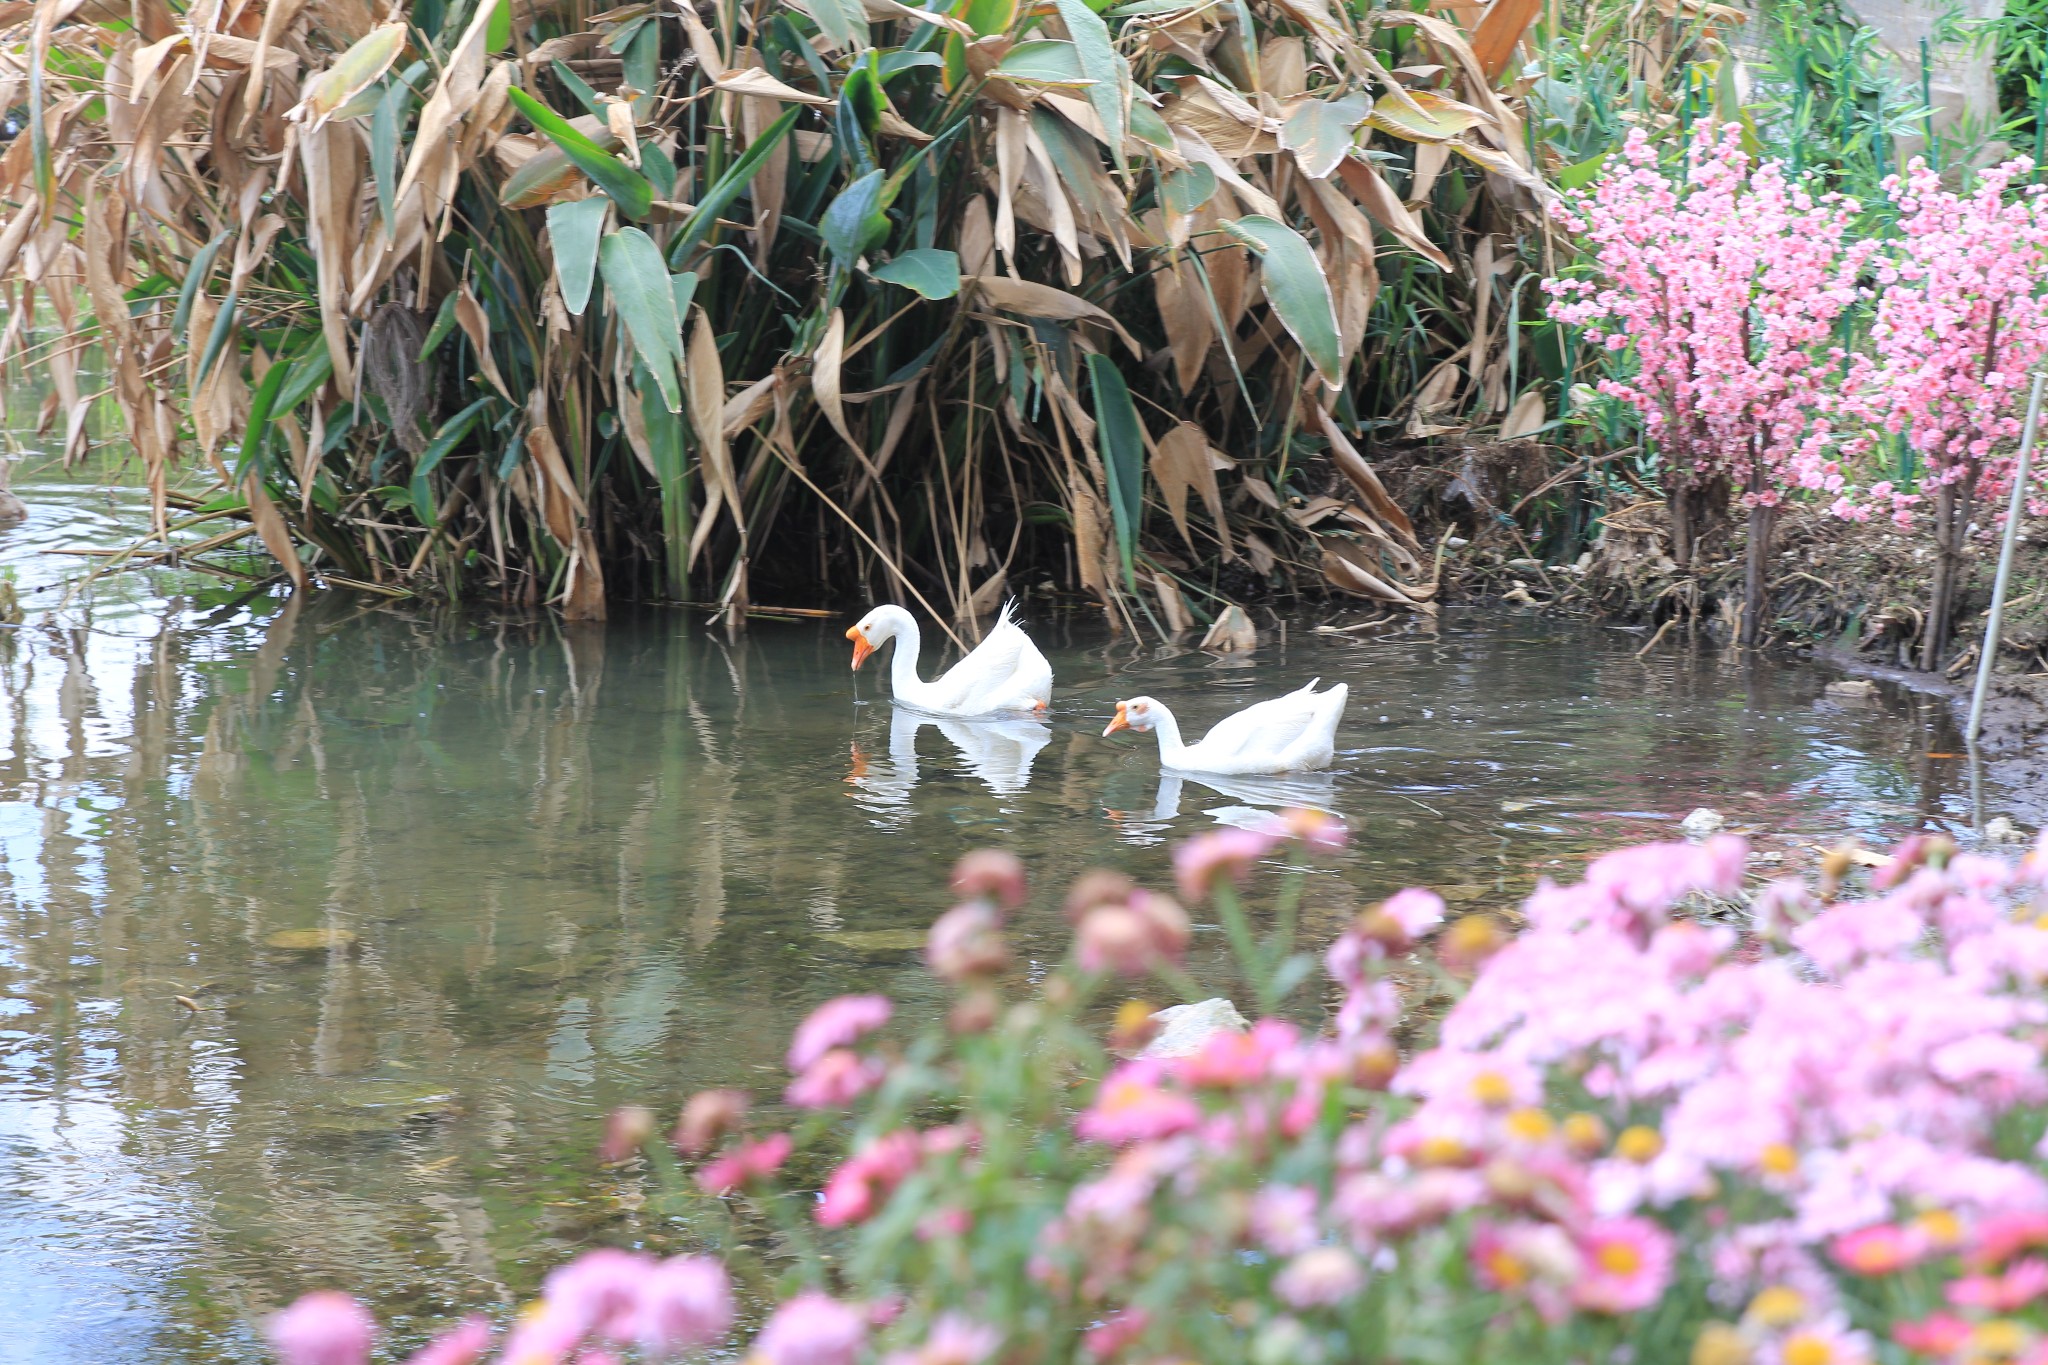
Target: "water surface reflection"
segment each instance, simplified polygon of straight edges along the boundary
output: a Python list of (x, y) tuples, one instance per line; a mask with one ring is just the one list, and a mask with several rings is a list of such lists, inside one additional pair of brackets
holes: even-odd
[[(290, 602), (156, 575), (0, 636), (0, 1293), (10, 1305), (11, 1345), (37, 1360), (253, 1359), (252, 1321), (301, 1287), (328, 1283), (361, 1291), (417, 1330), (473, 1305), (501, 1308), (590, 1239), (688, 1246), (692, 1232), (649, 1216), (640, 1173), (595, 1164), (601, 1115), (628, 1099), (667, 1108), (704, 1084), (774, 1089), (787, 1026), (809, 1004), (845, 989), (881, 990), (934, 1007), (914, 952), (954, 856), (982, 842), (1017, 847), (1046, 888), (1096, 862), (1163, 879), (1168, 838), (1304, 800), (1344, 815), (1358, 834), (1351, 854), (1316, 879), (1307, 929), (1325, 934), (1361, 901), (1425, 880), (1462, 905), (1507, 903), (1542, 873), (1567, 875), (1586, 850), (1669, 828), (1692, 805), (1713, 804), (1788, 864), (1846, 825), (1874, 839), (1961, 814), (1944, 717), (1902, 694), (1856, 708), (1825, 703), (1818, 672), (1683, 649), (1638, 662), (1636, 636), (1518, 619), (1449, 616), (1441, 630), (1361, 643), (1296, 629), (1247, 660), (1107, 640), (1084, 614), (1030, 611), (1060, 683), (1049, 722), (937, 722), (891, 707), (873, 679), (853, 677), (840, 627), (764, 623), (734, 640), (660, 613), (577, 629), (542, 620), (435, 620), (338, 594)], [(1317, 674), (1353, 685), (1337, 772), (1299, 783), (1161, 778), (1153, 744), (1099, 738), (1115, 698), (1140, 693), (1175, 699), (1193, 727)], [(51, 511), (99, 494), (50, 484), (29, 527), (0, 534), (0, 557), (39, 590), (74, 569), (48, 555)], [(1058, 916), (1044, 894), (1019, 929), (1029, 957), (1060, 951)]]

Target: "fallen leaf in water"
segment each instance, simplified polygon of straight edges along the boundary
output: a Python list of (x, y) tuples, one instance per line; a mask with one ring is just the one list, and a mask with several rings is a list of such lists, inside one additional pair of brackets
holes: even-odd
[(282, 930), (271, 933), (264, 940), (268, 947), (293, 951), (316, 951), (339, 947), (345, 948), (357, 943), (357, 935), (348, 929), (322, 927), (306, 929)]
[(925, 931), (908, 929), (889, 929), (864, 931), (827, 931), (817, 935), (823, 940), (862, 952), (892, 952), (913, 951), (923, 948), (926, 942)]

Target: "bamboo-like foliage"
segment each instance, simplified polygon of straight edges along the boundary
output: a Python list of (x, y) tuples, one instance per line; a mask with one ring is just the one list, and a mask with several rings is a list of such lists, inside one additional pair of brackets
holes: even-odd
[[(1383, 269), (1442, 273), (1441, 313), (1395, 320), (1415, 350), (1469, 373), (1503, 413), (1496, 275), (1543, 193), (1515, 97), (1499, 88), (1537, 4), (1503, 0), (1459, 16), (1316, 0), (1137, 0), (1103, 12), (1083, 0), (960, 0), (941, 12), (890, 0), (705, 0), (584, 12), (578, 0), (420, 0), (387, 16), (358, 0), (38, 0), (0, 5), (0, 106), (26, 99), (31, 126), (0, 159), (0, 276), (12, 303), (0, 349), (46, 372), (69, 455), (86, 444), (81, 358), (96, 342), (165, 529), (166, 470), (193, 448), (223, 484), (210, 512), (246, 516), (292, 575), (554, 602), (570, 617), (600, 617), (616, 595), (711, 596), (736, 619), (760, 588), (862, 579), (961, 621), (992, 608), (1027, 561), (1099, 596), (1117, 619), (1182, 627), (1225, 594), (1191, 566), (1218, 560), (1261, 577), (1302, 567), (1344, 591), (1426, 611), (1431, 593), (1413, 527), (1357, 449), (1362, 415), (1424, 411), (1428, 397), (1358, 380), (1387, 369), (1366, 343)], [(1302, 498), (1289, 471), (1327, 455), (1339, 495)]]

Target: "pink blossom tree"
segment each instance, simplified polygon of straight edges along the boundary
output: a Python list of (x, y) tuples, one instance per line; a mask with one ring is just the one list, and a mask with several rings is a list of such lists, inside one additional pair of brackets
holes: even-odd
[(1588, 246), (1585, 277), (1547, 281), (1558, 320), (1584, 326), (1587, 336), (1623, 359), (1623, 374), (1602, 380), (1599, 388), (1637, 411), (1648, 443), (1661, 457), (1672, 522), (1673, 560), (1690, 571), (1702, 520), (1735, 490), (1749, 513), (1743, 642), (1754, 643), (1763, 633), (1770, 548), (1779, 508), (1793, 488), (1831, 490), (1841, 486), (1826, 403), (1847, 369), (1846, 354), (1834, 341), (1836, 322), (1858, 297), (1858, 275), (1873, 246), (1850, 233), (1853, 200), (1811, 193), (1774, 161), (1756, 161), (1743, 147), (1739, 127), (1698, 127), (1678, 170), (1661, 166), (1657, 148), (1640, 129), (1630, 136), (1616, 168), (1560, 205), (1559, 216)]
[(2033, 166), (2022, 157), (1982, 173), (1967, 194), (1948, 190), (1934, 171), (1918, 159), (1886, 186), (1899, 211), (1897, 239), (1875, 265), (1880, 293), (1872, 333), (1873, 354), (1852, 361), (1844, 408), (1877, 427), (1902, 435), (1924, 469), (1918, 498), (1879, 482), (1861, 499), (1845, 496), (1834, 509), (1844, 515), (1867, 518), (1873, 501), (1888, 503), (1904, 524), (1931, 497), (1938, 558), (1918, 660), (1923, 669), (1937, 668), (1948, 644), (1966, 541), (1979, 495), (1995, 500), (2010, 493), (2028, 373), (2048, 355), (2048, 304), (2041, 291), (2048, 278), (2048, 200), (2040, 187), (2012, 188)]

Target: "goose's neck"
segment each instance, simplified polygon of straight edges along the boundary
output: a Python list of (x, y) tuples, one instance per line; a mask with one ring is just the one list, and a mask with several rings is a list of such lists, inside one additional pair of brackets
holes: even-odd
[(913, 617), (905, 622), (897, 629), (891, 667), (892, 690), (897, 698), (915, 704), (926, 686), (917, 674), (921, 651), (921, 632)]
[(1169, 709), (1154, 703), (1155, 718), (1153, 729), (1157, 736), (1161, 761), (1164, 766), (1171, 767), (1176, 766), (1186, 753), (1176, 719)]

